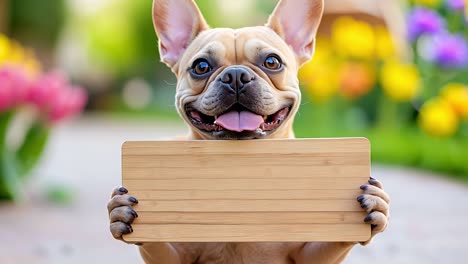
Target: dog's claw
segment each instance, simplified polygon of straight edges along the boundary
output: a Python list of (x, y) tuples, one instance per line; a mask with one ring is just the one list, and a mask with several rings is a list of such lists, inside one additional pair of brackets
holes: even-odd
[(138, 216), (137, 212), (132, 209), (131, 212), (132, 215), (136, 218), (138, 218)]
[[(364, 219), (364, 222), (370, 224), (372, 232), (372, 238), (377, 234), (382, 232), (386, 229), (389, 217), (389, 206), (390, 200), (389, 195), (385, 193), (383, 189), (383, 185), (377, 180), (372, 177), (369, 180), (369, 185), (363, 185), (359, 188), (364, 191), (364, 194), (358, 196), (357, 200), (360, 204), (361, 207), (369, 213)], [(361, 243), (364, 245), (368, 244), (371, 240)]]
[(359, 197), (358, 195), (357, 201), (361, 203), (365, 198), (365, 196), (364, 195), (360, 195)]
[(133, 229), (131, 225), (138, 216), (137, 212), (132, 208), (133, 205), (138, 204), (138, 200), (134, 197), (127, 194), (128, 190), (124, 187), (118, 187), (113, 190), (112, 197), (107, 206), (108, 207), (110, 222), (110, 231), (112, 235), (115, 239), (122, 240), (122, 236), (133, 232)]

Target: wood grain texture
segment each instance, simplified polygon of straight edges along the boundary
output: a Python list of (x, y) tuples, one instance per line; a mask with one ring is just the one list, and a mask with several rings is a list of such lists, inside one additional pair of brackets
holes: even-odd
[(370, 226), (362, 222), (366, 214), (355, 199), (363, 192), (358, 188), (367, 182), (370, 175), (370, 145), (368, 139), (358, 138), (333, 139), (260, 140), (254, 141), (178, 141), (126, 142), (122, 147), (122, 183), (140, 202), (135, 208), (139, 215), (133, 225), (134, 232), (123, 237), (127, 242), (229, 242), (296, 241), (367, 241), (370, 237)]
[(179, 211), (186, 212), (286, 212), (296, 212), (319, 211), (323, 212), (338, 211), (345, 212), (347, 211), (352, 212), (361, 210), (359, 204), (356, 199), (350, 200), (262, 200), (252, 199), (250, 200), (169, 200), (140, 200), (138, 205), (135, 206), (135, 210), (161, 212), (175, 212)]
[(363, 212), (295, 212), (286, 214), (283, 212), (199, 212), (164, 212), (142, 211), (139, 216), (135, 221), (136, 224), (190, 224), (217, 225), (252, 225), (275, 224), (347, 224), (360, 223), (367, 213)]
[(126, 186), (128, 189), (143, 190), (291, 190), (310, 190), (311, 192), (314, 190), (351, 190), (363, 183), (362, 178), (345, 178), (331, 177), (313, 178), (307, 179), (303, 178), (281, 179), (257, 179), (253, 174), (251, 179), (237, 179), (233, 178), (219, 179), (180, 179), (148, 180), (126, 180)]
[(136, 225), (132, 234), (125, 236), (125, 241), (153, 242), (151, 241), (179, 242), (181, 241), (188, 242), (217, 242), (221, 241), (226, 242), (263, 242), (280, 241), (287, 242), (310, 241), (327, 241), (331, 242), (346, 241), (365, 241), (369, 239), (368, 233), (370, 228), (365, 224), (362, 223), (358, 224), (298, 224), (292, 225), (288, 224), (284, 225), (278, 224), (272, 225), (268, 224), (256, 225), (204, 225), (182, 224), (160, 225)]
[(229, 200), (257, 199), (266, 200), (290, 199), (305, 200), (330, 200), (349, 199), (349, 197), (356, 197), (363, 192), (359, 189), (350, 190), (305, 190), (307, 189), (293, 191), (289, 190), (227, 190), (138, 190), (138, 196), (140, 200), (218, 200), (222, 199)]

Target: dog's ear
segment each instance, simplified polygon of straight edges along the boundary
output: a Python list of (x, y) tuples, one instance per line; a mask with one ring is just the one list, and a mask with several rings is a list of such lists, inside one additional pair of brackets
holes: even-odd
[(301, 65), (309, 60), (312, 56), (315, 45), (315, 37), (322, 17), (324, 6), (324, 0), (280, 0), (278, 4), (269, 19), (267, 26), (274, 30), (278, 35), (282, 37), (285, 41), (295, 52), (299, 63)]
[(190, 43), (200, 32), (209, 28), (206, 22), (196, 4), (193, 0), (153, 0), (153, 23), (159, 39), (159, 45), (161, 60), (171, 68), (175, 65)]

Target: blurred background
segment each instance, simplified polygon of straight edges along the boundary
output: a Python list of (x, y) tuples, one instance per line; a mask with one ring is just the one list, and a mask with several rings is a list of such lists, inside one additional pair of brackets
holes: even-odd
[[(159, 60), (151, 13), (152, 0), (0, 0), (0, 202), (0, 256), (3, 263), (68, 263), (125, 261), (129, 263), (141, 263), (136, 248), (112, 240), (108, 231), (105, 205), (112, 188), (120, 184), (120, 145), (125, 140), (156, 140), (185, 134), (185, 127), (174, 109), (175, 77)], [(369, 247), (355, 249), (346, 263), (369, 263), (377, 258), (382, 263), (465, 263), (468, 258), (468, 187), (468, 47), (467, 6), (464, 0), (325, 0), (326, 10), (318, 36), (315, 58), (303, 67), (299, 75), (304, 100), (294, 125), (297, 137), (323, 137), (366, 136), (372, 141), (373, 174), (384, 182), (393, 199), (391, 227)], [(276, 0), (196, 0), (211, 27), (239, 27), (264, 24), (276, 4)]]

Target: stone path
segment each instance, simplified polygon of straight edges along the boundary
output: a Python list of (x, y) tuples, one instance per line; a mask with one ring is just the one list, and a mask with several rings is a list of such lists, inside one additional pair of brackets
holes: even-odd
[[(136, 140), (168, 138), (174, 135), (182, 135), (185, 128), (182, 124), (171, 124), (154, 122), (129, 122), (125, 123), (97, 117), (88, 118), (63, 126), (54, 133), (42, 165), (29, 188), (33, 198), (19, 206), (0, 205), (0, 264), (33, 263), (61, 264), (74, 263), (141, 263), (136, 248), (113, 240), (108, 231), (106, 205), (111, 189), (120, 183), (120, 146), (123, 141), (129, 139)], [(345, 263), (349, 264), (378, 263), (447, 263), (456, 264), (468, 263), (468, 186), (447, 180), (442, 177), (403, 169), (380, 167), (373, 168), (373, 176), (383, 181), (387, 191), (392, 197), (392, 217), (388, 231), (376, 238), (373, 244), (367, 247), (357, 246)], [(42, 188), (51, 184), (64, 184), (73, 188), (76, 201), (70, 208), (51, 205), (43, 200), (40, 195)]]

